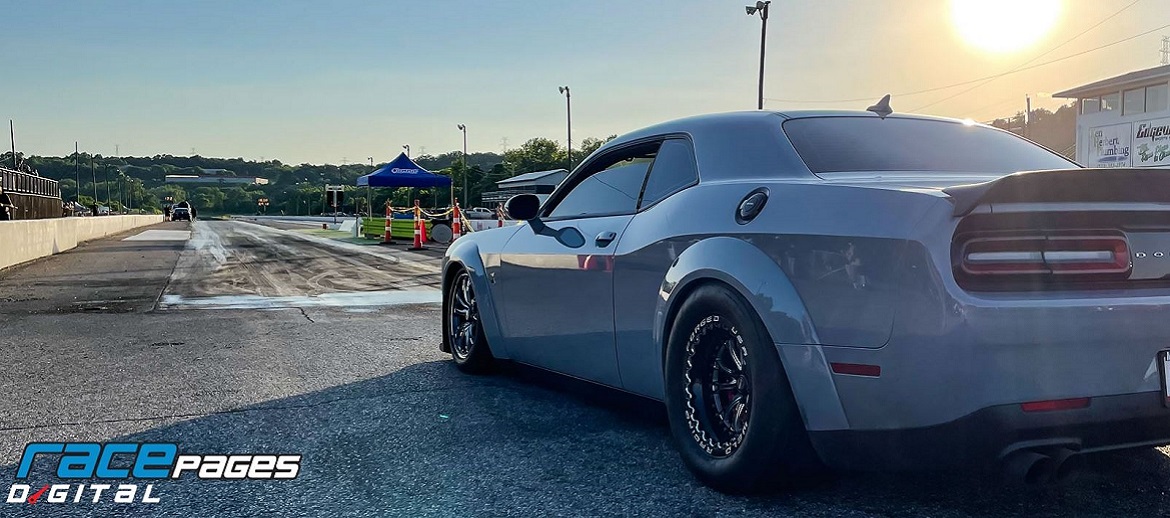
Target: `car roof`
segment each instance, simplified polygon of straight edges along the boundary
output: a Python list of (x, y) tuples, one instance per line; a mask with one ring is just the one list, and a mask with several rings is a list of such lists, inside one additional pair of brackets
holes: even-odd
[[(591, 157), (609, 150), (648, 139), (669, 135), (687, 136), (693, 143), (702, 181), (766, 176), (772, 178), (816, 178), (800, 158), (780, 128), (784, 121), (797, 119), (831, 117), (879, 117), (875, 113), (857, 110), (803, 110), (781, 111), (758, 110), (709, 114), (687, 117), (664, 122), (621, 135), (598, 149)], [(962, 123), (959, 119), (919, 115), (894, 113), (886, 118), (909, 119)]]

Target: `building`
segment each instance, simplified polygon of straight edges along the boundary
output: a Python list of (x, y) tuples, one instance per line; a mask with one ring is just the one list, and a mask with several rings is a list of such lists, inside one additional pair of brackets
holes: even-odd
[(207, 184), (220, 185), (232, 184), (237, 185), (266, 185), (270, 182), (266, 178), (240, 177), (209, 176), (189, 175), (166, 175), (164, 179), (165, 183)]
[(1055, 93), (1052, 97), (1076, 99), (1078, 111), (1076, 130), (1076, 161), (1088, 167), (1102, 168), (1121, 167), (1170, 167), (1170, 64), (1136, 71)]
[(536, 194), (542, 203), (553, 191), (557, 185), (567, 177), (569, 171), (565, 169), (556, 169), (556, 170), (532, 172), (518, 175), (495, 183), (498, 190), (483, 193), (481, 198), (483, 203), (488, 206), (493, 206), (498, 203), (503, 203), (513, 196), (524, 193)]

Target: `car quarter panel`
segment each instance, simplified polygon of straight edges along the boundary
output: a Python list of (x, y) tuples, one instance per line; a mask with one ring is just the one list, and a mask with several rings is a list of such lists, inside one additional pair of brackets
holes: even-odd
[[(905, 246), (905, 238), (928, 206), (945, 201), (933, 196), (889, 190), (861, 189), (810, 182), (709, 182), (681, 192), (635, 216), (618, 245), (615, 269), (615, 316), (618, 356), (625, 389), (659, 399), (663, 396), (662, 365), (669, 316), (690, 283), (713, 279), (732, 285), (754, 306), (778, 345), (809, 429), (838, 429), (846, 426), (830, 373), (819, 348), (824, 342), (879, 347), (887, 340), (893, 319), (890, 301), (892, 279), (890, 275)], [(851, 245), (874, 281), (857, 284), (843, 268), (829, 275), (811, 268), (826, 268), (841, 261), (824, 258), (844, 254)], [(770, 198), (760, 215), (746, 226), (735, 223), (734, 212), (744, 196), (761, 186), (770, 190)], [(876, 316), (869, 318), (852, 317), (855, 325), (842, 324), (855, 312)]]
[[(501, 331), (499, 312), (499, 304), (492, 289), (491, 277), (498, 270), (500, 262), (500, 252), (508, 240), (522, 225), (480, 231), (460, 238), (450, 245), (444, 257), (442, 268), (442, 289), (445, 294), (452, 279), (451, 268), (460, 267), (467, 269), (470, 273), (485, 334), (494, 356), (498, 358), (510, 358), (506, 340)], [(444, 330), (442, 350), (448, 351), (447, 334)], [(444, 305), (444, 320), (447, 309)]]

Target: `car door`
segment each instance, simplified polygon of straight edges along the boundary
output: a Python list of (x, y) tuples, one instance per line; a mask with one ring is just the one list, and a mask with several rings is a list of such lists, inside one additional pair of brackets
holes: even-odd
[(512, 359), (600, 383), (620, 386), (614, 338), (613, 271), (614, 251), (636, 208), (644, 181), (658, 144), (652, 143), (625, 148), (597, 157), (566, 181), (542, 208), (540, 220), (528, 223), (515, 234), (503, 248), (496, 282), (498, 291), (503, 295), (503, 330)]

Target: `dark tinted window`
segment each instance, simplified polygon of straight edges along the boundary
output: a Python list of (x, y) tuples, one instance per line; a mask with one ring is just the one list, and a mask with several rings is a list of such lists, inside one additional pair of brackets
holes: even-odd
[(681, 189), (692, 184), (698, 180), (697, 168), (690, 144), (686, 140), (676, 139), (664, 141), (660, 147), (649, 174), (642, 198), (641, 206), (645, 207), (653, 204)]
[(1045, 149), (1008, 133), (980, 126), (933, 120), (865, 117), (827, 117), (789, 120), (783, 124), (784, 131), (805, 163), (813, 173), (879, 171), (921, 171), (1009, 173), (1026, 170), (1071, 168), (1076, 165)]
[(553, 209), (548, 217), (568, 217), (628, 213), (633, 212), (648, 168), (653, 159), (652, 157), (638, 157), (612, 164), (607, 168), (586, 178), (576, 185)]

